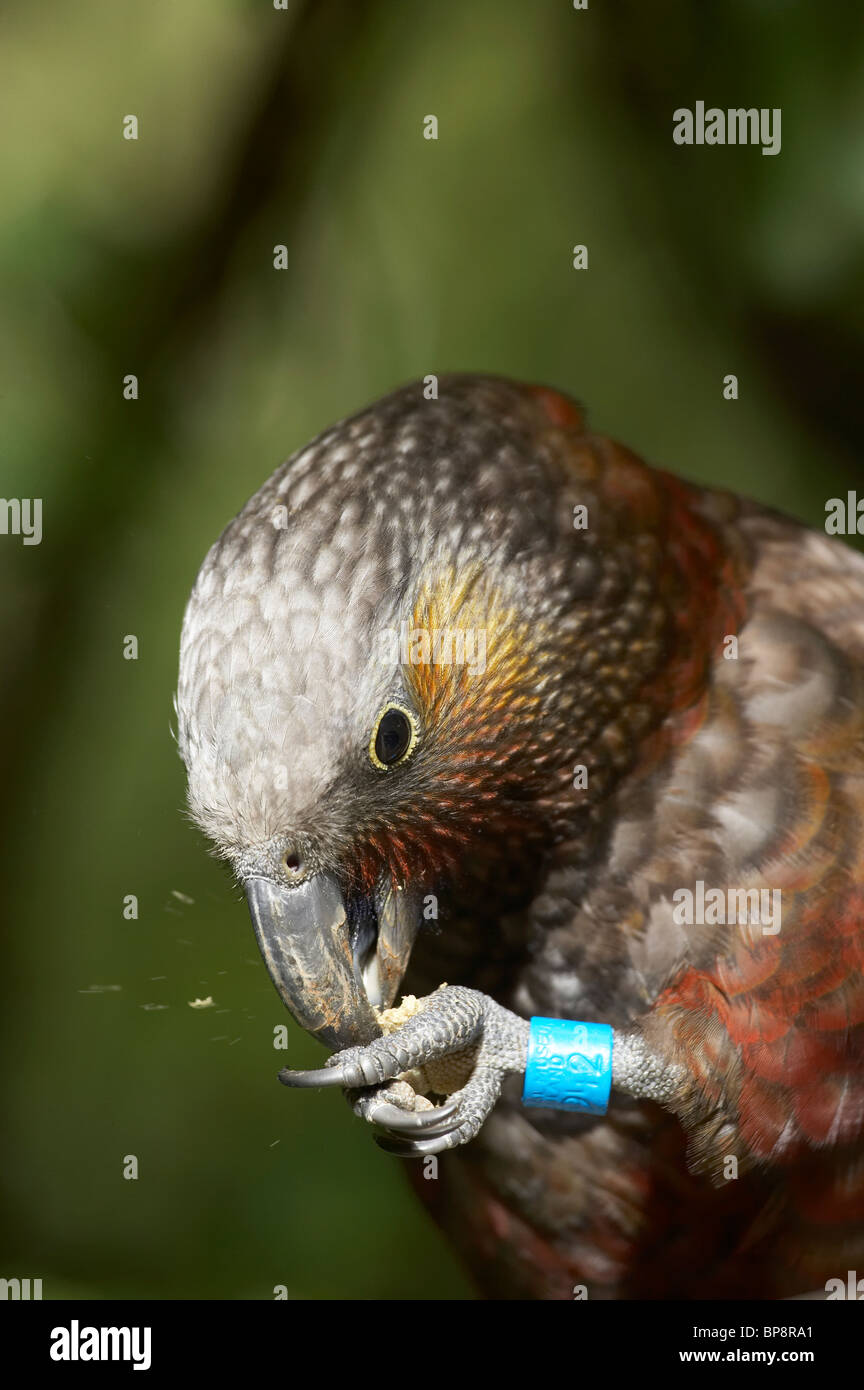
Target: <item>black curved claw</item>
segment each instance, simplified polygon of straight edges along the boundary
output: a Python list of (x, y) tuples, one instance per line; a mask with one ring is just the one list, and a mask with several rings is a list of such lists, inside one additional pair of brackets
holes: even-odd
[(317, 1070), (295, 1071), (285, 1068), (278, 1073), (278, 1078), (281, 1083), (287, 1086), (297, 1088), (332, 1087), (347, 1085), (341, 1071), (338, 1067), (332, 1068), (325, 1067)]
[(425, 1138), (435, 1136), (442, 1125), (447, 1132), (452, 1126), (445, 1123), (455, 1115), (459, 1105), (455, 1102), (450, 1102), (443, 1106), (425, 1111), (407, 1111), (389, 1103), (383, 1103), (370, 1113), (369, 1117), (373, 1123), (396, 1133), (408, 1135), (420, 1131)]
[[(419, 1158), (443, 1152), (454, 1146), (447, 1143), (447, 1134), (440, 1137), (419, 1139), (414, 1141), (408, 1140), (391, 1139), (386, 1136), (375, 1136), (375, 1143), (386, 1152), (394, 1156), (402, 1158)], [(447, 1133), (456, 1133), (454, 1129)]]

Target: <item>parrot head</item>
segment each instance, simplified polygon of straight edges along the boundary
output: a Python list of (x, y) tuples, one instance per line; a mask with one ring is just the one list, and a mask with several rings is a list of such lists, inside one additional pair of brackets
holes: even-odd
[[(177, 700), (179, 747), (187, 768), (189, 811), (242, 883), (263, 958), (282, 998), (301, 1025), (333, 1049), (367, 1042), (379, 1033), (373, 1008), (391, 1005), (402, 981), (429, 896), (439, 883), (455, 884), (468, 869), (487, 883), (534, 873), (550, 846), (590, 836), (602, 798), (667, 699), (661, 676), (673, 609), (679, 625), (687, 606), (674, 571), (660, 562), (666, 524), (637, 460), (618, 450), (613, 463), (585, 431), (579, 407), (553, 392), (486, 377), (441, 377), (439, 399), (426, 399), (422, 382), (407, 386), (320, 435), (273, 474), (224, 531), (204, 560), (184, 615)], [(695, 670), (706, 618), (703, 604), (689, 655)]]

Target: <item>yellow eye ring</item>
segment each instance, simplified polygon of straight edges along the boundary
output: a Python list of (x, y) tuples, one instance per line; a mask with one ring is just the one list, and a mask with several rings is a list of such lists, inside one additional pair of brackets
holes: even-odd
[(414, 752), (419, 736), (417, 721), (412, 711), (398, 702), (388, 701), (378, 715), (368, 746), (368, 754), (373, 766), (382, 771), (388, 771), (408, 760)]

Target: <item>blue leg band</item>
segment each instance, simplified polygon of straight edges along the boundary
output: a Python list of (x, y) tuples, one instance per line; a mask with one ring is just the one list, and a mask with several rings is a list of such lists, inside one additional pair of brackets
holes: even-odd
[(612, 1078), (612, 1048), (613, 1030), (609, 1025), (536, 1017), (531, 1019), (527, 1062), (522, 1100), (525, 1105), (579, 1111), (589, 1114), (604, 1114), (607, 1110)]

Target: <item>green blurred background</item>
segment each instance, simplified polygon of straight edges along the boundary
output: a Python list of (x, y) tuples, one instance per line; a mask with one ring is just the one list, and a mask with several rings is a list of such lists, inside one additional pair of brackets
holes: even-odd
[[(410, 1195), (403, 1172), (332, 1092), (291, 1095), (277, 1084), (272, 1028), (287, 1018), (258, 958), (244, 903), (183, 816), (183, 773), (170, 732), (179, 628), (186, 596), (208, 544), (277, 464), (321, 429), (408, 378), (456, 368), (494, 371), (561, 386), (586, 402), (594, 424), (683, 475), (739, 488), (821, 526), (826, 498), (862, 483), (861, 343), (864, 314), (864, 46), (856, 7), (777, 0), (625, 0), (574, 11), (569, 0), (439, 0), (435, 4), (322, 0), (278, 10), (267, 0), (80, 0), (74, 5), (6, 0), (0, 13), (0, 450), (3, 495), (43, 498), (44, 541), (37, 548), (0, 536), (2, 674), (5, 1136), (0, 1276), (42, 1277), (44, 1296), (270, 1298), (279, 1283), (298, 1299), (471, 1297), (458, 1266)], [(753, 148), (677, 148), (671, 138), (673, 108), (706, 104), (782, 108), (782, 152), (772, 159)], [(322, 1054), (292, 1023), (290, 1061), (303, 1067)], [(589, 270), (571, 269), (573, 244), (588, 244)], [(737, 373), (741, 399), (723, 400), (722, 378)], [(140, 400), (123, 401), (125, 374), (139, 375)], [(140, 118), (138, 142), (121, 138), (124, 115)], [(139, 660), (123, 660), (124, 635), (139, 637)], [(426, 114), (439, 118), (438, 142), (421, 137)], [(123, 919), (124, 895), (139, 896), (139, 919)], [(123, 1180), (126, 1154), (138, 1155), (140, 1179)], [(273, 246), (286, 244), (289, 269), (273, 270)], [(187, 1001), (209, 994), (217, 1007), (193, 1011)]]

